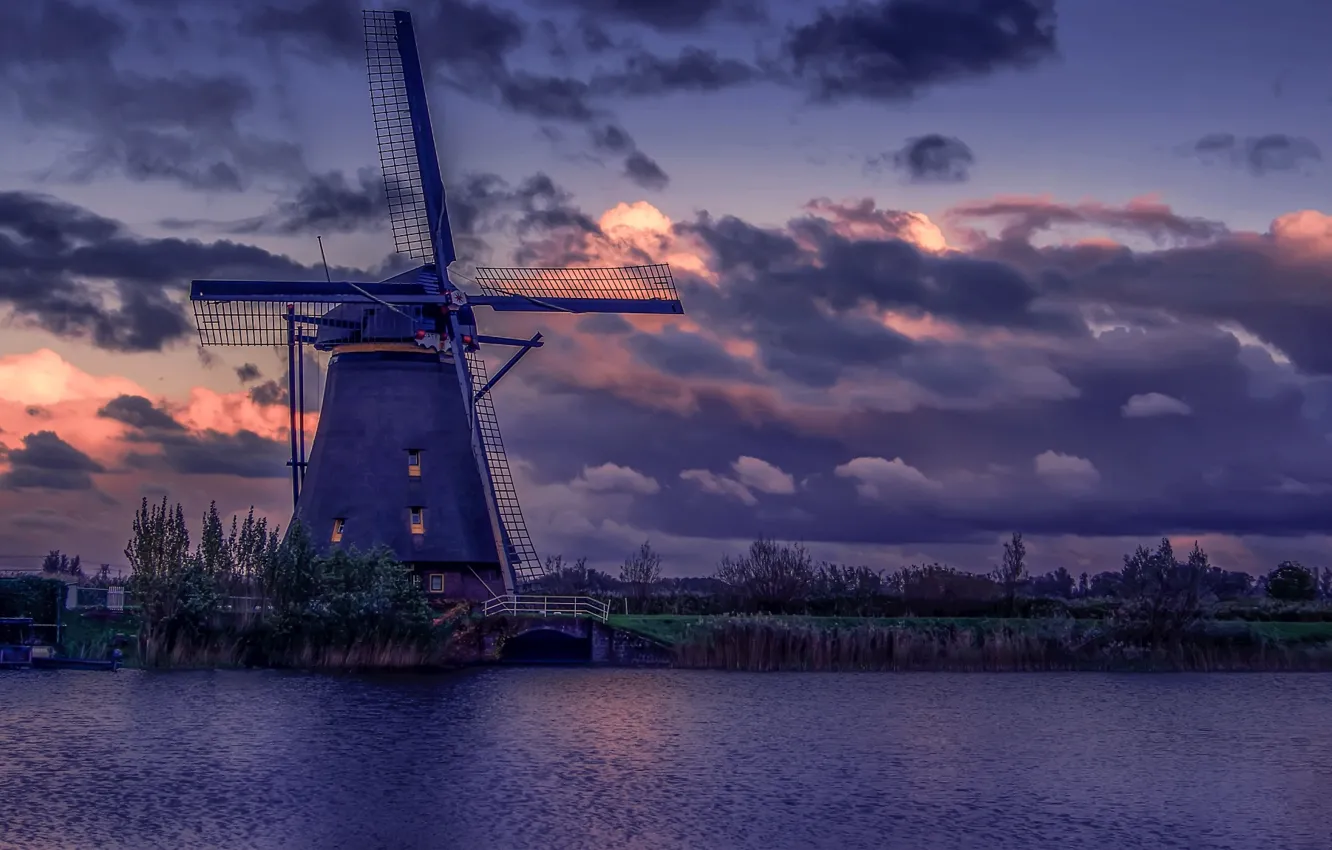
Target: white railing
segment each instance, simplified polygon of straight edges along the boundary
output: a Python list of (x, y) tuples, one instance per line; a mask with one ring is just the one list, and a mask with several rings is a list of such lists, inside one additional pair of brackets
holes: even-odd
[(504, 614), (526, 616), (559, 616), (590, 617), (605, 623), (609, 615), (609, 604), (593, 598), (580, 596), (558, 596), (509, 594), (494, 597), (485, 603), (484, 612), (487, 617)]
[(89, 608), (97, 608), (115, 611), (123, 611), (126, 601), (126, 595), (123, 586), (107, 587), (84, 587), (70, 584), (66, 589), (66, 608), (71, 610)]

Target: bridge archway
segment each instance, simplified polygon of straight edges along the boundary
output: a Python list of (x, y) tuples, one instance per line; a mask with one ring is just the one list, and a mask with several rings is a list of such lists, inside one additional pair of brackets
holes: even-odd
[(592, 641), (590, 636), (574, 635), (556, 628), (537, 628), (522, 632), (506, 640), (501, 650), (500, 659), (504, 663), (525, 664), (569, 664), (590, 663), (592, 659)]

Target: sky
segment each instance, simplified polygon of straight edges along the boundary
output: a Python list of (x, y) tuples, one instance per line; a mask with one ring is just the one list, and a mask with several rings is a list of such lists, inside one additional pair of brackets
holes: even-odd
[[(1023, 532), (1033, 569), (1099, 573), (1141, 543), (1199, 541), (1219, 566), (1262, 573), (1286, 558), (1326, 566), (1332, 510), (1332, 175), (1325, 160), (1332, 107), (1332, 20), (1319, 0), (1224, 3), (1201, 0), (897, 0), (845, 3), (744, 0), (403, 0), (414, 15), (462, 272), (468, 264), (556, 266), (670, 262), (686, 311), (683, 317), (480, 316), (489, 334), (544, 333), (547, 343), (500, 383), (494, 397), (537, 551), (611, 569), (646, 538), (664, 555), (667, 575), (704, 574), (759, 535), (805, 543), (818, 558), (885, 569), (934, 561), (989, 570), (1009, 533)], [(120, 567), (136, 505), (166, 496), (197, 518), (213, 500), (225, 515), (254, 509), (284, 526), (290, 515), (284, 350), (200, 347), (187, 297), (192, 278), (321, 279), (319, 236), (335, 278), (378, 280), (413, 263), (393, 253), (365, 76), (359, 4), (335, 0), (48, 0), (0, 5), (0, 566), (31, 566), (49, 549)], [(312, 434), (325, 355), (313, 353), (307, 371)]]

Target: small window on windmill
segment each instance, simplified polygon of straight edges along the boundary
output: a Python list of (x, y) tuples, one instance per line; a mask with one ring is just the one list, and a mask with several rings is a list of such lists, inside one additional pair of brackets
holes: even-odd
[(429, 592), (436, 593), (443, 592), (444, 578), (443, 574), (435, 573), (429, 575)]
[(345, 518), (336, 518), (333, 523), (333, 529), (331, 538), (332, 542), (338, 542), (342, 539), (345, 528)]
[(419, 507), (414, 507), (410, 509), (409, 517), (411, 533), (416, 534), (424, 534), (423, 515), (423, 508)]
[(408, 449), (408, 467), (409, 477), (417, 478), (421, 477), (421, 454), (420, 450), (414, 449)]

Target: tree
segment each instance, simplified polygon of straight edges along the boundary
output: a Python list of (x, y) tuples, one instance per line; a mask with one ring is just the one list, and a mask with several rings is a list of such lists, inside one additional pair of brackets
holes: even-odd
[(44, 573), (54, 575), (67, 575), (77, 579), (83, 577), (83, 572), (81, 566), (81, 557), (76, 555), (72, 559), (58, 550), (52, 550), (44, 557), (41, 569)]
[(1068, 599), (1075, 595), (1077, 584), (1071, 573), (1065, 567), (1060, 567), (1055, 570), (1045, 574), (1031, 577), (1029, 587), (1031, 594), (1037, 597)]
[(1167, 640), (1177, 643), (1185, 628), (1197, 618), (1200, 595), (1204, 578), (1210, 569), (1209, 558), (1196, 541), (1185, 563), (1176, 561), (1170, 540), (1163, 538), (1155, 552), (1140, 545), (1132, 555), (1125, 555), (1121, 578), (1122, 593), (1131, 603), (1124, 611), (1146, 623), (1153, 647), (1159, 647)]
[(1271, 598), (1286, 601), (1304, 601), (1316, 599), (1317, 594), (1317, 581), (1312, 571), (1296, 561), (1282, 561), (1266, 578), (1267, 595)]
[(781, 543), (768, 539), (760, 539), (753, 542), (746, 553), (737, 557), (724, 557), (715, 571), (715, 578), (746, 595), (761, 608), (769, 608), (780, 611), (792, 603), (806, 598), (812, 586), (815, 572), (812, 557), (802, 545)]
[(636, 596), (640, 601), (645, 599), (651, 586), (660, 580), (662, 556), (651, 548), (649, 541), (644, 541), (636, 552), (624, 561), (620, 573), (620, 581), (632, 586)]
[(1026, 549), (1020, 533), (1014, 531), (1010, 541), (1003, 543), (1002, 563), (995, 572), (993, 578), (1003, 589), (1006, 606), (1010, 615), (1014, 612), (1015, 600), (1018, 587), (1026, 577), (1027, 572), (1025, 561)]
[(125, 556), (131, 568), (129, 591), (142, 608), (142, 640), (146, 646), (154, 645), (160, 629), (174, 621), (181, 602), (181, 582), (189, 556), (189, 537), (179, 503), (172, 511), (165, 497), (160, 504), (150, 506), (145, 496), (135, 515), (132, 536), (125, 550)]

